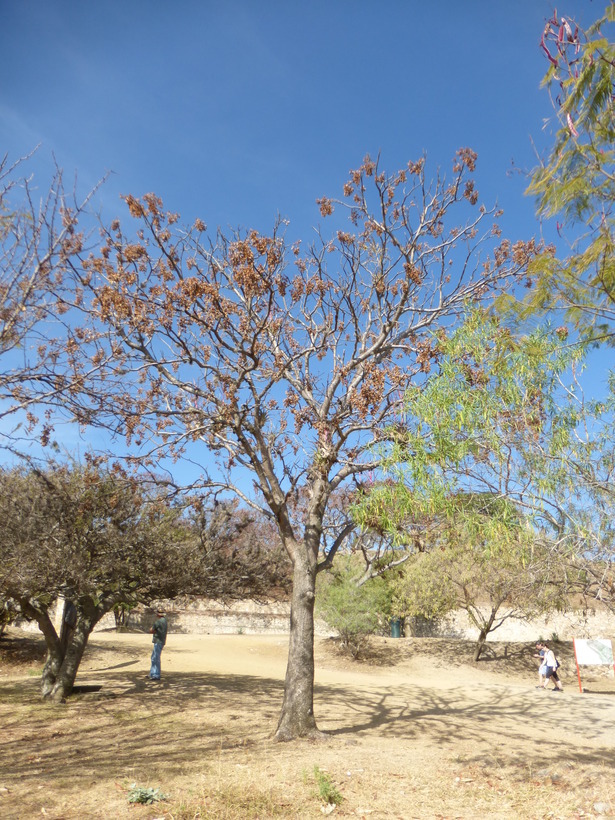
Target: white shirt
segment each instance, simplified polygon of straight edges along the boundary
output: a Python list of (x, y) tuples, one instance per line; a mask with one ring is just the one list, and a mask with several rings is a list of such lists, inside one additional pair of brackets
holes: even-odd
[(546, 666), (555, 669), (557, 664), (556, 663), (556, 659), (553, 650), (547, 648), (544, 658), (544, 662)]

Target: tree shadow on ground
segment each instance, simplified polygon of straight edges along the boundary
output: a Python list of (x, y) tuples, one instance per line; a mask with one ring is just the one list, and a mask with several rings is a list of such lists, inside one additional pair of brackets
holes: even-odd
[(134, 659), (132, 660), (123, 662), (107, 666), (102, 666), (90, 669), (89, 672), (109, 671), (121, 668), (125, 668), (137, 664), (141, 664), (144, 662), (139, 659)]
[[(31, 633), (14, 631), (4, 635), (0, 640), (0, 668), (5, 672), (13, 670), (19, 671), (20, 667), (36, 665), (42, 665), (45, 661), (47, 651), (44, 637), (38, 632)], [(117, 643), (118, 645), (98, 643), (94, 646), (89, 642), (86, 647), (82, 664), (86, 664), (94, 657), (104, 665), (105, 657), (121, 655), (131, 658), (134, 654), (134, 648)], [(138, 662), (133, 659), (119, 665), (128, 665)]]
[(46, 655), (46, 646), (42, 635), (32, 634), (4, 634), (0, 640), (0, 665), (4, 670), (11, 666), (19, 666), (43, 663)]
[[(448, 669), (472, 666), (478, 669), (484, 667), (497, 674), (508, 677), (512, 675), (526, 676), (537, 673), (539, 662), (536, 656), (535, 642), (508, 642), (488, 641), (485, 645), (478, 662), (474, 661), (476, 642), (451, 638), (421, 638), (396, 639), (388, 638), (372, 638), (370, 653), (364, 660), (366, 664), (394, 667), (423, 656), (428, 657), (433, 665)], [(550, 643), (566, 674), (576, 676), (576, 665), (572, 641), (558, 641)], [(324, 644), (328, 655), (333, 657), (336, 652), (336, 644), (333, 639), (330, 644)]]
[[(6, 774), (24, 785), (68, 771), (73, 780), (87, 779), (95, 771), (99, 777), (119, 778), (159, 769), (178, 774), (193, 766), (208, 766), (225, 755), (253, 749), (274, 757), (285, 754), (286, 745), (271, 743), (283, 697), (283, 681), (266, 677), (205, 673), (167, 673), (159, 685), (146, 681), (145, 676), (132, 671), (119, 674), (117, 669), (89, 671), (77, 679), (80, 687), (101, 685), (100, 691), (83, 691), (58, 708), (40, 704), (34, 680), (0, 683), (0, 715), (5, 728), (0, 746)], [(454, 753), (460, 742), (471, 751), (466, 760), (477, 762), (493, 758), (494, 752), (512, 765), (520, 765), (513, 752), (521, 743), (524, 749), (523, 765), (540, 767), (566, 759), (585, 764), (614, 765), (615, 715), (604, 697), (574, 698), (503, 685), (433, 687), (380, 685), (357, 687), (329, 684), (316, 686), (316, 715), (331, 744), (347, 745), (349, 737), (359, 744), (386, 739), (415, 748), (419, 756), (423, 742), (436, 743), (443, 753)], [(558, 735), (545, 747), (542, 731), (547, 711), (550, 730)], [(575, 737), (575, 748), (565, 746), (565, 738)]]
[[(326, 772), (353, 769), (353, 779), (368, 781), (357, 805), (362, 806), (367, 795), (374, 804), (393, 789), (408, 789), (408, 812), (378, 813), (379, 817), (418, 816), (424, 784), (420, 781), (424, 756), (430, 752), (438, 767), (437, 792), (467, 778), (479, 798), (505, 780), (537, 795), (539, 802), (551, 799), (546, 783), (565, 790), (568, 781), (583, 782), (588, 795), (615, 761), (613, 744), (605, 742), (604, 728), (612, 732), (615, 716), (609, 718), (603, 698), (564, 698), (502, 685), (439, 688), (413, 685), (317, 685), (316, 697), (317, 719), (327, 734), (322, 744), (304, 740), (285, 745), (271, 742), (284, 691), (280, 680), (255, 676), (201, 673), (168, 673), (160, 685), (152, 685), (134, 671), (121, 673), (116, 669), (89, 673), (83, 679), (101, 684), (100, 692), (79, 695), (58, 708), (38, 701), (34, 682), (29, 679), (0, 683), (0, 755), (3, 780), (16, 813), (2, 816), (39, 817), (43, 794), (50, 815), (69, 818), (146, 815), (145, 806), (121, 810), (118, 800), (109, 808), (114, 789), (126, 790), (121, 784), (168, 785), (175, 795), (202, 794), (198, 810), (204, 811), (206, 794), (245, 778), (265, 793), (272, 783), (289, 788), (318, 762)], [(473, 813), (462, 816), (542, 816), (543, 810), (526, 814)], [(544, 744), (545, 708), (550, 706), (548, 725), (556, 734)], [(96, 783), (98, 804), (82, 802)], [(81, 807), (81, 814), (65, 810), (71, 805)], [(9, 704), (5, 697), (10, 689), (15, 700)], [(575, 744), (562, 741), (574, 735)], [(388, 792), (377, 785), (387, 783)]]

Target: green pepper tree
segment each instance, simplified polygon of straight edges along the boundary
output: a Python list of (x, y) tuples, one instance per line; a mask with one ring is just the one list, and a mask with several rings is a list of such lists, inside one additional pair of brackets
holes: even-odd
[[(483, 578), (480, 585), (485, 592), (490, 571), (494, 586), (492, 600), (527, 600), (529, 615), (542, 605), (559, 605), (574, 590), (613, 601), (613, 592), (606, 569), (612, 559), (613, 492), (611, 479), (614, 461), (611, 422), (614, 396), (600, 401), (585, 400), (579, 380), (584, 355), (580, 347), (562, 346), (560, 334), (538, 330), (527, 336), (516, 336), (496, 318), (475, 310), (455, 334), (439, 342), (438, 376), (406, 392), (406, 425), (396, 427), (396, 442), (389, 452), (391, 480), (364, 487), (355, 511), (357, 521), (364, 526), (380, 526), (392, 532), (405, 530), (409, 520), (420, 533), (424, 551), (442, 554), (410, 561), (406, 568), (416, 581), (420, 566), (433, 578), (437, 566), (450, 575), (446, 593), (440, 576), (440, 606), (450, 606), (454, 583), (463, 577)], [(466, 599), (463, 587), (458, 587), (454, 600), (460, 605)], [(500, 581), (512, 581), (515, 573), (518, 579), (508, 588)], [(481, 593), (475, 582), (468, 589)], [(430, 606), (439, 598), (433, 593)]]
[(548, 90), (555, 114), (555, 132), (552, 146), (533, 173), (527, 192), (536, 199), (538, 216), (542, 219), (555, 221), (560, 252), (544, 253), (529, 267), (534, 286), (523, 300), (524, 311), (551, 313), (558, 308), (584, 339), (613, 342), (615, 335), (615, 216), (613, 208), (615, 189), (615, 104), (612, 96), (615, 79), (615, 45), (613, 41), (615, 3), (609, 1), (603, 15), (584, 32), (571, 17), (554, 17), (547, 22), (540, 44), (550, 64), (542, 84)]

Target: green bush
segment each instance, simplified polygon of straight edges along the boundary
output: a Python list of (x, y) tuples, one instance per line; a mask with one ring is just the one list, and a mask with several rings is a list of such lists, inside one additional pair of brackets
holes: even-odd
[(386, 581), (379, 577), (371, 579), (359, 586), (357, 575), (353, 572), (350, 564), (319, 579), (316, 609), (317, 615), (339, 634), (342, 644), (356, 660), (368, 646), (369, 636), (387, 629), (391, 611), (391, 595)]

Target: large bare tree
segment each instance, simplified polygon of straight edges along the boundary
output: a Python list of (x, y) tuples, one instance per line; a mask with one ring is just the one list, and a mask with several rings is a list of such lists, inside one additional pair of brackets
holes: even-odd
[[(314, 606), (316, 574), (329, 563), (351, 530), (352, 522), (341, 523), (325, 554), (322, 548), (323, 523), (332, 494), (347, 483), (378, 469), (388, 438), (408, 385), (425, 381), (438, 351), (434, 333), (447, 334), (471, 303), (484, 301), (503, 288), (513, 288), (535, 252), (534, 244), (502, 242), (495, 221), (497, 214), (478, 205), (474, 181), (475, 153), (465, 148), (456, 154), (451, 172), (428, 182), (423, 158), (390, 175), (368, 157), (349, 177), (342, 200), (319, 199), (321, 216), (333, 227), (328, 237), (320, 229), (309, 248), (287, 241), (282, 220), (267, 237), (253, 230), (210, 234), (201, 219), (183, 231), (177, 215), (165, 212), (157, 196), (125, 197), (132, 221), (125, 227), (118, 219), (104, 229), (100, 252), (82, 256), (79, 303), (87, 318), (73, 340), (86, 359), (74, 367), (99, 368), (100, 382), (90, 382), (89, 393), (68, 397), (80, 422), (104, 424), (128, 438), (134, 456), (153, 465), (160, 457), (180, 457), (202, 467), (201, 486), (232, 491), (248, 505), (261, 505), (273, 519), (294, 568), (289, 652), (284, 699), (276, 736), (281, 741), (318, 732), (314, 711)], [(301, 487), (302, 504), (294, 504)]]

